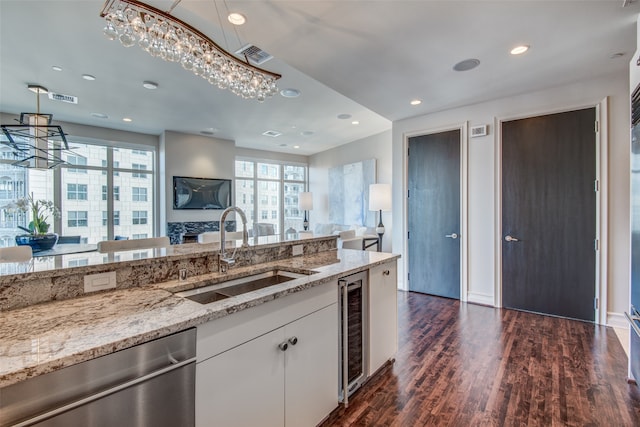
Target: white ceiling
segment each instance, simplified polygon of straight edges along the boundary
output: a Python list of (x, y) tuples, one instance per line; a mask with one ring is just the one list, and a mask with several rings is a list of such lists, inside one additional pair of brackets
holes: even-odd
[[(303, 95), (292, 100), (277, 96), (262, 103), (241, 99), (181, 69), (180, 65), (153, 58), (137, 47), (125, 48), (119, 42), (107, 40), (102, 33), (104, 22), (99, 16), (103, 0), (0, 0), (0, 113), (34, 112), (36, 96), (25, 88), (30, 83), (40, 84), (55, 92), (79, 96), (77, 106), (41, 98), (41, 112), (53, 113), (56, 120), (155, 134), (168, 130), (196, 134), (208, 128), (216, 128), (215, 137), (236, 140), (236, 146), (308, 155), (390, 129), (391, 121), (558, 85), (615, 72), (624, 77), (635, 48), (635, 22), (640, 6), (636, 0), (623, 9), (621, 0), (534, 0), (470, 1), (338, 0), (333, 1), (183, 0), (172, 12), (233, 52), (246, 43), (253, 43), (276, 57), (262, 66), (283, 75), (278, 87), (299, 89)], [(472, 57), (482, 61), (478, 68), (465, 72), (452, 71), (453, 64)], [(225, 20), (228, 11), (242, 12), (248, 23), (235, 29)], [(531, 45), (530, 52), (516, 58), (508, 50), (520, 43)], [(150, 4), (167, 11), (172, 0), (148, 0)], [(141, 87), (144, 80), (156, 81), (160, 87), (152, 92)], [(269, 129), (283, 133), (277, 138), (260, 135)], [(424, 102), (415, 108), (408, 103), (416, 97)], [(84, 73), (97, 77), (92, 83), (81, 78)], [(105, 113), (109, 119), (93, 118), (90, 113)], [(350, 114), (353, 119), (339, 120), (338, 114)], [(133, 118), (133, 123), (122, 122), (123, 117)], [(62, 67), (62, 71), (51, 70), (54, 65)]]

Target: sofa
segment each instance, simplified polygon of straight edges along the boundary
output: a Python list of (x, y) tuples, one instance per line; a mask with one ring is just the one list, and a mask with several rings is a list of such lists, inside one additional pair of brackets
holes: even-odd
[[(365, 245), (364, 238), (377, 238), (375, 232), (375, 228), (357, 225), (329, 224), (316, 224), (314, 228), (314, 235), (330, 235), (334, 234), (339, 236), (338, 241), (338, 248), (353, 249), (363, 250)], [(374, 244), (365, 249), (374, 251), (378, 248)]]

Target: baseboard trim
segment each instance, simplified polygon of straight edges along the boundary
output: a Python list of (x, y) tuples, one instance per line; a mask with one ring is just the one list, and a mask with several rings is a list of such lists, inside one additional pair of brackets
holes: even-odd
[(607, 312), (607, 326), (624, 329), (628, 329), (629, 327), (627, 320), (623, 313), (611, 312)]
[(467, 292), (467, 302), (472, 303), (490, 306), (493, 307), (494, 305), (494, 296), (487, 294), (475, 292)]

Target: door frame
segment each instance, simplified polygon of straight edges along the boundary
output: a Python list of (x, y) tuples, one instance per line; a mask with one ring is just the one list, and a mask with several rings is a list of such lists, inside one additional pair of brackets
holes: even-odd
[[(404, 171), (403, 178), (403, 188), (405, 192), (403, 196), (403, 210), (404, 214), (402, 218), (403, 226), (403, 230), (408, 230), (408, 199), (407, 194), (408, 190), (409, 170), (408, 158), (409, 138), (420, 136), (433, 134), (450, 131), (460, 131), (460, 252), (460, 301), (467, 302), (468, 284), (468, 132), (469, 122), (466, 121), (459, 124), (450, 125), (403, 133), (403, 167)], [(403, 277), (402, 281), (404, 290), (409, 290), (408, 277), (409, 271), (408, 240), (405, 235), (402, 240), (403, 244), (403, 253), (408, 254), (400, 259), (403, 264)]]
[(595, 107), (596, 111), (595, 119), (598, 124), (596, 130), (596, 180), (599, 184), (599, 189), (596, 193), (596, 238), (598, 245), (596, 252), (596, 267), (594, 281), (595, 295), (598, 300), (598, 305), (595, 310), (595, 324), (607, 325), (607, 291), (608, 287), (607, 274), (608, 240), (608, 120), (608, 108), (609, 96), (603, 99), (589, 103), (524, 114), (499, 116), (494, 118), (494, 128), (496, 133), (495, 156), (495, 227), (494, 252), (495, 266), (494, 307), (502, 307), (502, 194), (502, 122), (565, 112)]

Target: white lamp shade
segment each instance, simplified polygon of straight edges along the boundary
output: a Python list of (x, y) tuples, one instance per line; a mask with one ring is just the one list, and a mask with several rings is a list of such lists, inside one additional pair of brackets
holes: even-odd
[(369, 187), (369, 210), (374, 211), (392, 211), (392, 201), (391, 184), (371, 184)]
[(299, 193), (299, 208), (303, 210), (312, 210), (313, 208), (313, 197), (311, 192), (303, 192)]

